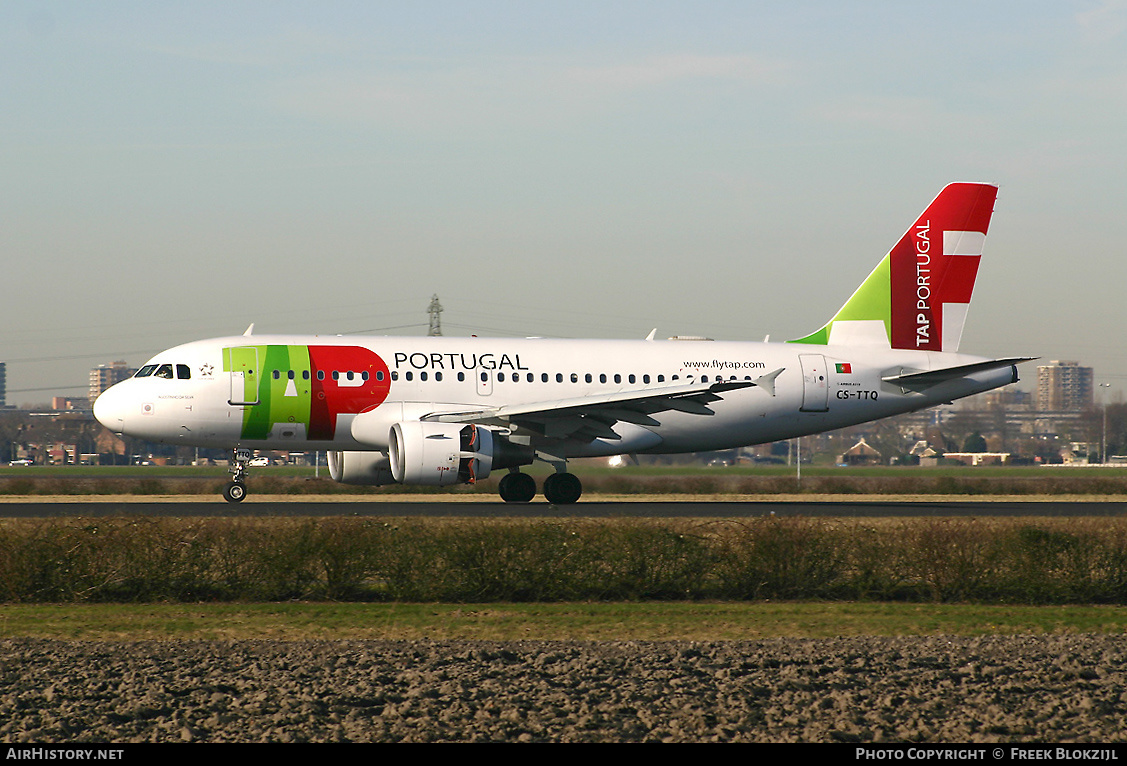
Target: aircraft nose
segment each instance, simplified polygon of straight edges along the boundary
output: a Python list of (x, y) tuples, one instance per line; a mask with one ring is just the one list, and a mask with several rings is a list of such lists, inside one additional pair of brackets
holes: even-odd
[(121, 384), (117, 384), (102, 392), (95, 401), (93, 407), (93, 412), (95, 419), (112, 432), (119, 434), (124, 433), (125, 401)]

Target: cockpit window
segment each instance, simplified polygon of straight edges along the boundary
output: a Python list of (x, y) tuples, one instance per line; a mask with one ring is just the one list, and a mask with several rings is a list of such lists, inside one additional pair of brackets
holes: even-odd
[(142, 378), (143, 377), (147, 377), (153, 374), (157, 367), (158, 366), (154, 364), (150, 364), (144, 366), (138, 370), (134, 377)]
[(163, 364), (158, 367), (154, 373), (156, 377), (171, 379), (173, 378), (173, 370), (171, 364)]
[(186, 380), (191, 378), (191, 374), (189, 366), (184, 364), (176, 364), (176, 378), (182, 380)]

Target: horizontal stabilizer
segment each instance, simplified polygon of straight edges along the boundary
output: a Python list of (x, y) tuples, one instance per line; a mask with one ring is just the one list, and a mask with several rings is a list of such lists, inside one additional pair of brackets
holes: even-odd
[(903, 373), (898, 375), (886, 376), (882, 378), (883, 382), (894, 384), (910, 390), (922, 390), (947, 381), (964, 377), (973, 373), (1003, 368), (1035, 359), (1037, 357), (1022, 357), (986, 361), (929, 371)]

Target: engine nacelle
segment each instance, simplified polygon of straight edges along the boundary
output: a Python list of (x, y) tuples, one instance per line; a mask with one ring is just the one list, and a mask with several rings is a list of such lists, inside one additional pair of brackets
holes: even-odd
[(504, 437), (480, 426), (409, 421), (394, 423), (389, 434), (389, 452), (373, 451), (340, 451), (327, 453), (331, 479), (345, 484), (368, 485), (383, 485), (395, 483), (441, 486), (472, 482), (488, 477), (491, 470), (531, 464), (534, 458), (534, 451), (528, 446), (512, 444)]
[(488, 476), (492, 468), (493, 435), (489, 430), (472, 425), (465, 425), (410, 421), (393, 424), (389, 437), (389, 454), (392, 476), (399, 483), (442, 486), (460, 483), (471, 483)]
[(334, 480), (341, 483), (359, 485), (381, 485), (394, 483), (388, 456), (384, 452), (374, 451), (327, 452), (330, 476)]

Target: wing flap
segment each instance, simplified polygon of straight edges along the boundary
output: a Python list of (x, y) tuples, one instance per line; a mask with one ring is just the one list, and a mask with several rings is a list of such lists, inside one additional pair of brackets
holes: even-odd
[(620, 421), (642, 426), (659, 426), (661, 421), (651, 416), (663, 412), (674, 411), (705, 416), (715, 414), (708, 405), (723, 399), (723, 393), (760, 386), (774, 397), (774, 379), (782, 372), (781, 368), (757, 380), (725, 381), (710, 384), (694, 383), (609, 393), (569, 399), (450, 412), (434, 412), (420, 418), (427, 421), (507, 426), (514, 424), (530, 427), (551, 438), (565, 438), (575, 436), (612, 439), (620, 438), (611, 428)]

